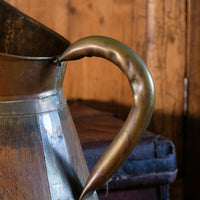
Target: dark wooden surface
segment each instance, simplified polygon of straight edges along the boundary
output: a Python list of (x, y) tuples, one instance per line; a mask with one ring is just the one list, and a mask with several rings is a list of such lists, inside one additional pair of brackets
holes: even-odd
[(122, 126), (124, 122), (121, 120), (116, 118), (110, 113), (102, 112), (92, 108), (89, 106), (82, 104), (74, 102), (69, 102), (69, 108), (72, 114), (73, 118), (79, 137), (82, 144), (90, 142), (101, 141), (105, 141), (112, 140), (117, 134)]

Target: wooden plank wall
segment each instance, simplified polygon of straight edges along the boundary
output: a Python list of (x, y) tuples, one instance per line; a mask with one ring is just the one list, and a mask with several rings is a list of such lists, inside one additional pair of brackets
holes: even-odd
[[(99, 0), (95, 1), (91, 0), (85, 0), (82, 2), (78, 0), (28, 0), (24, 1), (12, 0), (6, 0), (21, 10), (59, 33), (73, 42), (82, 37), (90, 35), (103, 35), (112, 37), (123, 42), (134, 49), (148, 65), (154, 79), (156, 88), (156, 105), (154, 115), (150, 126), (150, 130), (167, 137), (175, 143), (177, 153), (179, 172), (180, 177), (182, 176), (183, 168), (183, 82), (186, 71), (186, 4), (185, 0)], [(115, 112), (118, 116), (125, 116), (131, 104), (131, 93), (128, 82), (123, 74), (112, 64), (100, 58), (85, 58), (81, 60), (69, 63), (64, 84), (64, 90), (68, 99), (83, 99), (92, 104), (106, 110)]]

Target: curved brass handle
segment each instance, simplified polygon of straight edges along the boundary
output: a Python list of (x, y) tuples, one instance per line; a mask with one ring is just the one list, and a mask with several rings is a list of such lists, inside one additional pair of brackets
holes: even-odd
[(112, 62), (118, 66), (123, 72), (129, 80), (133, 95), (133, 104), (131, 110), (127, 119), (120, 131), (116, 137), (103, 155), (95, 166), (87, 180), (86, 184), (82, 193), (80, 199), (82, 199), (84, 195), (91, 191), (96, 189), (106, 182), (114, 173), (119, 167), (129, 154), (135, 146), (140, 138), (142, 134), (147, 127), (151, 118), (153, 112), (155, 100), (155, 95), (154, 84), (151, 76), (145, 64), (139, 56), (131, 49), (122, 43), (116, 40), (110, 38), (99, 36), (91, 36), (79, 40), (74, 43), (70, 46), (66, 50), (56, 61), (63, 61), (74, 60), (79, 59), (85, 56), (93, 56), (102, 57)]

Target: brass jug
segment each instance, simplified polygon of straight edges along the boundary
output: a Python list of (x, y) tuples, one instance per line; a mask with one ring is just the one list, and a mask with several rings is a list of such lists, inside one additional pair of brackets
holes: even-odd
[[(94, 191), (108, 180), (119, 167), (132, 150), (148, 125), (153, 112), (155, 97), (153, 80), (146, 66), (139, 56), (132, 50), (120, 42), (110, 38), (99, 36), (93, 36), (81, 39), (72, 44), (61, 36), (21, 12), (4, 1), (0, 0), (0, 200), (14, 199), (21, 200), (40, 200), (95, 199), (99, 199)], [(62, 86), (66, 68), (66, 61), (79, 59), (85, 56), (93, 56), (102, 57), (114, 63), (119, 67), (129, 80), (133, 95), (133, 104), (129, 115), (121, 130), (89, 175), (80, 144), (70, 113), (67, 106), (65, 97), (63, 93)]]

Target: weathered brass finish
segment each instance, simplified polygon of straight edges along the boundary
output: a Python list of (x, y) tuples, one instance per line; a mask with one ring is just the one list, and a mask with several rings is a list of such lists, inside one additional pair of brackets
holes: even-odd
[(155, 96), (154, 85), (152, 78), (146, 66), (140, 57), (131, 49), (120, 42), (110, 38), (97, 36), (92, 36), (85, 38), (81, 39), (70, 46), (58, 59), (58, 61), (64, 61), (73, 60), (81, 58), (85, 56), (93, 56), (102, 57), (112, 62), (118, 66), (126, 76), (129, 80), (133, 95), (133, 104), (131, 110), (127, 119), (124, 125), (112, 143), (98, 162), (91, 173), (87, 181), (81, 196), (80, 199), (82, 199), (84, 195), (91, 191), (96, 189), (108, 180), (119, 167), (129, 154), (137, 143), (141, 136), (141, 135), (147, 127), (151, 118), (153, 112), (155, 100)]
[[(0, 0), (0, 113), (0, 159), (4, 160), (4, 163), (0, 162), (0, 171), (5, 171), (1, 178), (0, 187), (0, 197), (8, 199), (18, 198), (21, 199), (73, 199), (98, 200), (96, 194), (91, 192), (108, 180), (132, 150), (148, 125), (151, 118), (154, 106), (155, 96), (154, 86), (152, 78), (146, 66), (139, 56), (132, 50), (128, 47), (120, 42), (107, 37), (95, 36), (84, 38), (71, 45), (69, 42), (54, 32), (19, 11), (5, 2)], [(65, 73), (66, 65), (66, 61), (78, 59), (85, 56), (93, 56), (102, 57), (114, 63), (119, 67), (129, 80), (133, 95), (133, 105), (129, 115), (123, 127), (110, 146), (94, 168), (87, 180), (88, 172), (76, 131), (68, 109), (62, 89), (62, 85)], [(6, 192), (8, 188), (10, 196), (3, 196)], [(21, 183), (26, 183), (28, 177), (29, 182), (22, 187)], [(26, 161), (31, 158), (31, 165)]]

